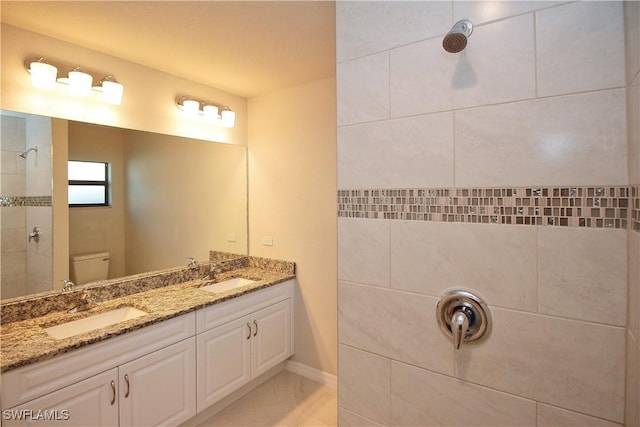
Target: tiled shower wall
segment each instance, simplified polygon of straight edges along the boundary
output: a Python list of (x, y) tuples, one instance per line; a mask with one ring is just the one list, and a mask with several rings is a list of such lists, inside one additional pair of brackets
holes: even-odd
[[(517, 426), (586, 425), (610, 426), (622, 424), (634, 390), (624, 392), (637, 384), (637, 363), (625, 367), (625, 344), (638, 330), (627, 317), (628, 273), (638, 266), (632, 252), (638, 248), (638, 187), (629, 185), (628, 149), (627, 130), (627, 97), (637, 97), (637, 72), (633, 90), (626, 81), (624, 16), (627, 6), (620, 2), (341, 2), (337, 2), (339, 323), (339, 400), (341, 425), (500, 425)], [(436, 323), (435, 308), (439, 295), (455, 287), (475, 291), (487, 300), (493, 317), (493, 329), (485, 341), (455, 351)], [(443, 36), (458, 19), (471, 19), (476, 26), (464, 52), (449, 55), (441, 46)], [(637, 426), (637, 414), (627, 411), (628, 425)], [(637, 339), (627, 351), (638, 354)]]
[[(1, 158), (0, 177), (0, 227), (1, 231), (0, 250), (1, 254), (0, 285), (0, 294), (3, 299), (50, 290), (52, 278), (52, 234), (51, 137), (51, 126), (49, 118), (29, 115), (15, 115), (3, 112), (0, 116), (0, 154)], [(29, 241), (27, 237), (36, 225), (41, 229), (40, 242)], [(33, 146), (38, 146), (38, 152), (30, 152), (25, 160), (17, 154)]]
[(629, 277), (627, 339), (626, 415), (626, 424), (630, 427), (640, 427), (640, 2), (625, 2), (625, 34), (626, 56), (627, 110), (629, 173), (629, 180), (633, 194), (633, 207), (628, 235)]

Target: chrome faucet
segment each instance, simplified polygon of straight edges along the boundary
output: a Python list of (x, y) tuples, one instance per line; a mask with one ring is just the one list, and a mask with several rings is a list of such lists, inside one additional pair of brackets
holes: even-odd
[(215, 278), (216, 274), (221, 272), (221, 270), (216, 266), (219, 265), (215, 262), (210, 262), (209, 267), (209, 269), (205, 271), (200, 279), (203, 280), (215, 280)]
[(90, 291), (86, 289), (83, 289), (79, 297), (79, 300), (75, 307), (69, 310), (68, 313), (72, 314), (78, 312), (86, 311), (97, 305), (91, 297)]
[(218, 266), (218, 264), (219, 263), (211, 261), (209, 267), (210, 271), (209, 272), (209, 277), (213, 280), (215, 280), (216, 273), (217, 274), (221, 272), (221, 270)]
[(28, 236), (28, 240), (30, 243), (33, 239), (37, 243), (39, 243), (40, 235), (41, 235), (41, 231), (39, 226), (35, 226), (32, 231)]
[(70, 292), (74, 290), (74, 288), (75, 284), (71, 281), (67, 279), (63, 279), (62, 281), (64, 285), (63, 285), (62, 290), (63, 294), (65, 292)]

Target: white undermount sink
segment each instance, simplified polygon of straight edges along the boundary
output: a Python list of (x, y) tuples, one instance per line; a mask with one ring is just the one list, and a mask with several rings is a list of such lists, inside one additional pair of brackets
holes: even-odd
[(200, 289), (208, 292), (215, 293), (221, 293), (240, 287), (250, 284), (255, 282), (255, 281), (248, 279), (237, 277), (209, 285), (199, 288)]
[(127, 320), (134, 319), (147, 314), (146, 312), (137, 309), (133, 307), (126, 306), (106, 312), (98, 314), (85, 318), (76, 320), (50, 327), (44, 329), (48, 334), (57, 339), (65, 339), (83, 333), (107, 327)]

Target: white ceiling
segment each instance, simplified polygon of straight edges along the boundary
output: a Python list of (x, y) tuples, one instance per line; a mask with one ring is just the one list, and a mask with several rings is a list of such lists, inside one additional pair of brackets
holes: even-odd
[(239, 95), (249, 97), (335, 75), (335, 3), (331, 1), (158, 1), (2, 1), (0, 7), (2, 22), (124, 59)]

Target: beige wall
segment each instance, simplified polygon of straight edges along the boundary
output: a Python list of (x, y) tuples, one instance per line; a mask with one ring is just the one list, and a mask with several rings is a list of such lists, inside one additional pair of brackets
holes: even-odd
[[(336, 173), (335, 118), (335, 79), (326, 79), (249, 99), (249, 201), (250, 255), (296, 261), (298, 284), (295, 314), (295, 361), (333, 375), (337, 373), (336, 257), (336, 229), (335, 206)], [(274, 246), (263, 246), (262, 236), (272, 236)]]
[[(242, 145), (246, 145), (246, 99), (235, 95), (111, 56), (64, 42), (2, 23), (1, 101), (0, 108), (15, 111), (126, 128)], [(29, 74), (24, 67), (24, 61), (35, 56), (45, 56), (54, 61), (79, 64), (91, 70), (100, 71), (113, 75), (125, 86), (123, 102), (121, 106), (112, 106), (101, 102), (97, 93), (88, 98), (77, 98), (67, 94), (63, 85), (58, 85), (54, 91), (44, 91), (31, 87)], [(236, 112), (236, 126), (231, 129), (216, 127), (202, 121), (187, 118), (173, 105), (176, 95), (188, 95), (228, 105)], [(64, 72), (59, 69), (59, 76)]]
[[(126, 233), (127, 275), (163, 268), (186, 265), (190, 256), (200, 261), (208, 260), (210, 249), (243, 254), (247, 253), (247, 189), (246, 147), (214, 143), (136, 131), (126, 131), (124, 153), (126, 161)], [(235, 235), (235, 242), (229, 241), (229, 233)]]
[(107, 162), (110, 166), (110, 207), (77, 207), (69, 208), (69, 250), (70, 256), (101, 252), (110, 252), (109, 273), (109, 278), (120, 277), (126, 275), (125, 226), (125, 176), (124, 135), (126, 131), (121, 129), (70, 121), (68, 125), (68, 159), (101, 162)]

